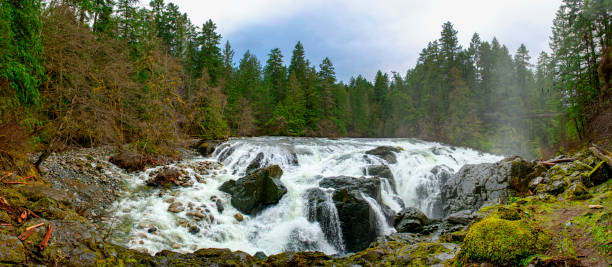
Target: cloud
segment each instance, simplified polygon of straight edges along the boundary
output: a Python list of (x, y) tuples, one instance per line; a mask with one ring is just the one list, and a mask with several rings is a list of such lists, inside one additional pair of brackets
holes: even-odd
[(194, 0), (171, 0), (187, 13), (194, 24), (199, 25), (210, 18), (218, 25), (219, 32), (230, 41), (240, 55), (249, 49), (264, 62), (270, 49), (280, 47), (288, 62), (293, 47), (298, 40), (302, 41), (306, 49), (307, 57), (317, 64), (327, 55), (335, 65), (339, 78), (346, 81), (359, 73), (371, 79), (378, 69), (403, 73), (415, 64), (419, 53), (429, 42), (439, 38), (442, 23), (450, 21), (455, 25), (461, 45), (467, 46), (473, 33), (478, 32), (483, 40), (490, 40), (495, 36), (513, 52), (524, 42), (535, 59), (540, 51), (548, 49), (548, 39), (554, 15), (560, 4), (560, 0), (488, 0), (444, 1), (440, 0), (416, 1), (314, 0), (309, 1), (271, 0), (198, 1)]

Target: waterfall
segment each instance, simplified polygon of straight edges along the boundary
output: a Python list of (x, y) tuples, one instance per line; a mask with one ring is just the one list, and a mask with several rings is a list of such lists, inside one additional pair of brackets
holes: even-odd
[(371, 209), (374, 213), (376, 220), (376, 222), (377, 232), (379, 236), (389, 235), (396, 232), (394, 228), (390, 226), (386, 219), (380, 206), (377, 201), (370, 197), (362, 193), (361, 192), (361, 197), (368, 203)]
[[(115, 203), (116, 211), (113, 217), (118, 219), (122, 229), (129, 229), (112, 234), (113, 242), (152, 253), (166, 249), (181, 252), (191, 252), (197, 249), (211, 247), (245, 251), (252, 254), (260, 250), (269, 255), (286, 251), (315, 250), (330, 254), (341, 254), (345, 252), (342, 228), (330, 191), (319, 187), (319, 181), (326, 177), (339, 176), (364, 177), (364, 171), (373, 166), (386, 166), (391, 177), (380, 178), (379, 192), (365, 192), (361, 195), (374, 213), (380, 236), (394, 232), (388, 221), (389, 215), (399, 211), (405, 206), (419, 208), (430, 217), (436, 217), (440, 188), (446, 174), (439, 169), (452, 173), (468, 162), (473, 164), (499, 161), (501, 157), (480, 153), (471, 149), (453, 148), (440, 144), (411, 139), (357, 139), (345, 138), (334, 140), (319, 138), (257, 137), (232, 139), (218, 146), (210, 158), (198, 157), (170, 165), (182, 170), (193, 182), (193, 186), (167, 189), (146, 187), (146, 181), (155, 168), (128, 175), (126, 180), (132, 191), (130, 197), (122, 199)], [(218, 189), (225, 181), (240, 179), (253, 169), (278, 164), (284, 172), (280, 180), (288, 190), (278, 204), (268, 207), (255, 216), (243, 215), (244, 220), (238, 221), (234, 216), (240, 212), (231, 205), (231, 197)], [(393, 153), (398, 162), (391, 164), (382, 158), (364, 153), (381, 146), (398, 148)], [(324, 193), (318, 203), (309, 203), (308, 193), (316, 189)], [(201, 170), (205, 162), (220, 163), (219, 168), (211, 170)], [(185, 209), (176, 213), (167, 211), (171, 203)], [(200, 217), (193, 216), (196, 211), (201, 213)], [(366, 171), (366, 178), (374, 176)], [(225, 209), (218, 209), (220, 203)], [(154, 226), (157, 231), (149, 231)]]
[(332, 199), (332, 195), (326, 190), (317, 189), (315, 190), (310, 190), (309, 195), (317, 195), (311, 197), (307, 205), (308, 215), (308, 220), (312, 222), (318, 221), (322, 230), (324, 233), (329, 243), (341, 254), (345, 252), (344, 242), (337, 209)]

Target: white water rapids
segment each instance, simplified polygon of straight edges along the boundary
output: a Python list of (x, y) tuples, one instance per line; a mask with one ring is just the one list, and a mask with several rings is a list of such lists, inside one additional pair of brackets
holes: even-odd
[[(400, 198), (406, 206), (419, 208), (430, 217), (437, 217), (434, 203), (440, 192), (440, 176), (435, 174), (438, 165), (454, 174), (465, 164), (473, 164), (498, 161), (502, 157), (481, 153), (467, 148), (453, 148), (437, 143), (426, 142), (413, 139), (346, 139), (259, 137), (233, 139), (219, 146), (211, 158), (200, 157), (173, 165), (183, 168), (195, 184), (190, 187), (181, 187), (169, 189), (149, 188), (145, 185), (150, 173), (161, 167), (130, 175), (127, 181), (131, 190), (130, 196), (116, 202), (114, 241), (132, 248), (154, 253), (165, 249), (181, 252), (190, 252), (202, 248), (226, 248), (244, 251), (251, 254), (262, 250), (267, 255), (296, 250), (315, 250), (330, 254), (343, 253), (342, 240), (329, 240), (318, 222), (309, 221), (306, 195), (307, 189), (318, 188), (318, 183), (323, 177), (344, 176), (363, 177), (367, 166), (384, 164), (388, 165), (394, 177), (397, 195), (389, 181), (383, 179), (381, 197), (383, 204), (396, 212), (401, 210)], [(264, 156), (262, 162), (264, 166), (276, 164), (282, 168), (283, 174), (280, 180), (287, 187), (287, 192), (277, 204), (267, 208), (255, 216), (244, 215), (244, 220), (239, 222), (234, 216), (238, 211), (230, 203), (230, 196), (217, 189), (225, 182), (243, 177), (248, 166), (261, 151)], [(401, 151), (396, 153), (397, 163), (389, 164), (383, 159), (364, 153), (379, 146), (399, 147)], [(387, 223), (377, 200), (364, 196), (377, 215), (379, 234), (389, 234), (395, 230)], [(197, 174), (191, 166), (199, 162), (222, 160), (223, 167), (206, 175)], [(186, 214), (190, 210), (196, 209), (211, 215), (199, 221)], [(169, 212), (170, 199), (183, 204), (186, 210), (177, 213)], [(332, 221), (326, 223), (333, 233), (339, 231), (336, 212), (332, 206)], [(224, 208), (221, 214), (217, 209), (214, 198), (220, 198)], [(337, 233), (333, 239), (342, 239), (342, 233)], [(198, 231), (192, 229), (185, 224), (197, 227)]]

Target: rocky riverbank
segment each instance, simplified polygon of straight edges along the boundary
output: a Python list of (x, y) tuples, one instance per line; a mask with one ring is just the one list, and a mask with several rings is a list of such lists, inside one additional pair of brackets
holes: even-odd
[[(330, 199), (316, 190), (308, 194), (310, 219), (323, 225), (330, 224), (322, 214), (326, 212), (325, 202), (335, 206), (340, 225), (327, 225), (329, 229), (338, 229), (351, 243), (346, 248), (354, 253), (332, 256), (317, 252), (287, 252), (268, 256), (224, 249), (201, 249), (191, 253), (163, 251), (153, 255), (125, 248), (109, 242), (110, 228), (104, 221), (113, 202), (127, 192), (122, 176), (128, 173), (108, 161), (114, 152), (106, 148), (78, 150), (51, 156), (41, 169), (42, 173), (25, 176), (4, 175), (0, 187), (0, 263), (23, 265), (114, 266), (119, 265), (136, 266), (344, 266), (435, 266), (450, 265), (463, 266), (474, 263), (504, 266), (526, 265), (541, 266), (607, 266), (612, 263), (612, 168), (587, 150), (568, 156), (572, 161), (552, 164), (541, 164), (511, 157), (494, 164), (466, 165), (455, 174), (439, 172), (445, 177), (439, 198), (435, 204), (440, 209), (439, 218), (428, 218), (416, 208), (406, 208), (396, 214), (388, 207), (382, 207), (381, 215), (392, 221), (398, 233), (386, 235), (375, 228), (377, 216), (368, 205), (368, 200), (379, 201), (381, 182), (375, 178), (329, 177), (321, 180), (322, 187), (334, 189)], [(228, 184), (228, 191), (240, 197), (245, 210), (249, 212), (274, 204), (283, 194), (276, 166), (269, 170), (254, 171), (237, 183), (267, 185), (280, 193), (272, 200), (263, 199), (264, 195), (242, 194), (241, 189)], [(178, 178), (182, 175), (171, 168), (162, 168), (151, 176), (151, 186), (187, 186)], [(195, 157), (194, 151), (183, 151), (183, 158)], [(393, 160), (378, 149), (374, 155), (382, 155), (386, 161)], [(331, 240), (337, 231), (324, 232)], [(209, 146), (202, 153), (212, 153)], [(48, 239), (48, 246), (43, 246), (44, 239)]]

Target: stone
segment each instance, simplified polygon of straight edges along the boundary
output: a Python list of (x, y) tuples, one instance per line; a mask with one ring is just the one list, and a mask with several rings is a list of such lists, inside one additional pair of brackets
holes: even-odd
[(240, 222), (244, 220), (244, 216), (242, 214), (236, 213), (234, 216), (235, 219)]
[(215, 203), (216, 203), (217, 210), (219, 213), (223, 213), (224, 209), (223, 203), (222, 203), (221, 199), (216, 199)]
[(553, 181), (547, 189), (548, 192), (554, 195), (558, 195), (564, 192), (567, 185), (568, 184), (564, 181), (560, 179), (558, 180)]
[(591, 196), (588, 189), (582, 183), (578, 182), (573, 184), (566, 190), (566, 194), (568, 195), (568, 199), (573, 200), (584, 200), (590, 198)]
[(254, 256), (255, 257), (259, 259), (263, 259), (262, 260), (266, 258), (267, 257), (265, 253), (263, 251), (259, 251), (255, 253)]
[(237, 180), (232, 180), (224, 183), (219, 189), (231, 195), (231, 204), (237, 209), (245, 214), (254, 215), (269, 206), (278, 203), (287, 190), (280, 180), (282, 174), (282, 170), (278, 165), (275, 165), (260, 169), (255, 172)]
[(191, 224), (189, 226), (189, 233), (194, 234), (196, 234), (200, 232), (200, 228), (197, 225)]
[(146, 231), (149, 233), (153, 233), (157, 231), (158, 229), (154, 226), (150, 228)]
[(390, 164), (394, 164), (398, 162), (397, 161), (395, 153), (399, 153), (401, 151), (400, 149), (396, 147), (386, 146), (381, 146), (374, 149), (364, 152), (369, 155), (373, 155), (385, 160), (386, 161)]
[(178, 202), (174, 202), (169, 206), (168, 211), (175, 213), (177, 213), (181, 212), (185, 210), (185, 207), (181, 204), (183, 203)]
[[(367, 178), (365, 177), (358, 178), (345, 176), (338, 176), (336, 177), (326, 177), (319, 182), (319, 186), (323, 188), (330, 188), (334, 189), (332, 199), (337, 212), (341, 230), (347, 252), (354, 252), (362, 250), (368, 247), (375, 238), (380, 235), (375, 212), (365, 198), (368, 197), (378, 203), (386, 217), (391, 217), (395, 215), (389, 207), (382, 205), (381, 192), (381, 185), (380, 178), (376, 177)], [(321, 194), (310, 194), (309, 203), (322, 201)], [(330, 215), (318, 216), (318, 221)]]
[(173, 186), (177, 186), (188, 187), (193, 185), (193, 183), (189, 177), (186, 173), (181, 173), (181, 170), (171, 167), (164, 167), (151, 174), (153, 177), (146, 181), (147, 186), (159, 187), (159, 186), (167, 188)]
[(449, 222), (449, 223), (463, 225), (468, 225), (475, 217), (471, 211), (467, 210), (461, 210), (463, 211), (456, 212), (451, 214), (447, 216), (445, 220)]
[(25, 249), (23, 244), (17, 237), (3, 234), (0, 234), (0, 262), (7, 263), (11, 263), (18, 264), (24, 262), (26, 259), (25, 253)]
[(206, 157), (210, 157), (215, 151), (218, 145), (219, 146), (223, 141), (221, 140), (201, 140), (191, 147), (195, 149), (203, 156)]
[(181, 245), (177, 243), (173, 243), (175, 244), (172, 244), (172, 248), (174, 249), (178, 249), (181, 248)]
[(508, 201), (509, 197), (517, 193), (520, 189), (528, 187), (527, 175), (532, 172), (534, 168), (534, 164), (519, 157), (511, 157), (495, 163), (469, 164), (465, 165), (445, 183), (442, 187), (440, 200), (442, 205), (445, 216), (464, 210), (467, 210), (471, 213), (478, 210), (485, 205), (499, 203), (503, 203)]
[(416, 208), (412, 207), (408, 207), (399, 212), (397, 216), (394, 218), (393, 225), (398, 232), (403, 233), (418, 233), (422, 231), (425, 225), (427, 225), (429, 221), (427, 217), (423, 212)]

